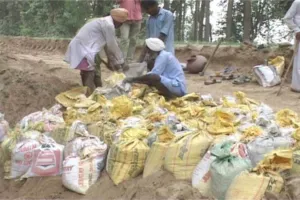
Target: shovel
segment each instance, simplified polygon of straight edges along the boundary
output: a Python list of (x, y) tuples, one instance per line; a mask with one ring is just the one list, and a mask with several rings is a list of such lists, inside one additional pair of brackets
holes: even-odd
[(204, 76), (205, 72), (209, 66), (217, 51), (219, 47), (223, 40), (222, 38), (221, 38), (218, 43), (215, 49), (214, 50), (214, 51), (208, 62), (205, 66), (203, 70), (199, 73), (200, 76)]
[(277, 96), (279, 96), (283, 86), (286, 80), (288, 74), (293, 64), (293, 62), (295, 58), (296, 54), (297, 56), (299, 45), (299, 41), (296, 41), (296, 43), (293, 55), (289, 65), (285, 73), (284, 77), (282, 81), (279, 89), (276, 95)]

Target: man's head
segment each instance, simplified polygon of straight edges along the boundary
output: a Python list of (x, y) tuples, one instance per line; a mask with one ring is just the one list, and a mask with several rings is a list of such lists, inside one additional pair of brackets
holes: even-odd
[(114, 22), (115, 28), (117, 28), (121, 27), (124, 22), (127, 21), (128, 17), (128, 11), (126, 9), (122, 8), (118, 8), (116, 9), (112, 9), (110, 12), (111, 17), (112, 17)]
[(148, 66), (149, 64), (150, 63), (154, 63), (155, 61), (155, 60), (161, 51), (165, 49), (165, 45), (163, 41), (158, 38), (149, 38), (144, 42), (146, 43), (148, 56), (149, 56), (147, 60), (148, 60)]
[(159, 10), (158, 4), (157, 0), (142, 0), (141, 2), (141, 6), (144, 11), (148, 14), (152, 16), (154, 16), (158, 14)]

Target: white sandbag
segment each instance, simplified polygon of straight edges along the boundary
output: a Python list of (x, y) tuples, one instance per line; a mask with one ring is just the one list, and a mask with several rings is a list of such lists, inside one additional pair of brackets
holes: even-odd
[(44, 109), (42, 110), (44, 111), (40, 111), (33, 113), (32, 113), (23, 118), (20, 122), (20, 128), (23, 130), (37, 130), (43, 132), (50, 132), (54, 130), (64, 124), (64, 120), (62, 114), (60, 110), (61, 106), (57, 104), (48, 110)]
[(30, 139), (26, 139), (16, 144), (15, 148), (13, 149), (12, 154), (11, 161), (6, 163), (5, 170), (4, 168), (5, 174), (5, 179), (11, 179), (20, 177), (26, 173), (30, 167), (31, 167), (34, 155), (34, 150), (38, 148), (40, 144), (37, 140)]
[(53, 139), (44, 135), (42, 135), (39, 139), (39, 143), (40, 143), (38, 147), (34, 149), (33, 153), (33, 157), (30, 168), (28, 170), (21, 178), (36, 177), (54, 176), (61, 175), (62, 171), (63, 154), (64, 146), (56, 143)]
[(99, 177), (101, 172), (105, 166), (105, 162), (107, 151), (107, 145), (100, 141), (97, 137), (88, 135), (90, 136), (76, 138), (69, 142), (66, 146), (64, 154), (66, 158), (63, 163), (63, 170), (62, 181), (64, 186), (69, 189), (76, 192), (81, 194), (85, 194), (91, 185), (95, 183)]
[(94, 184), (98, 179), (102, 170), (103, 170), (105, 163), (105, 154), (97, 153), (99, 154), (91, 155), (83, 159), (77, 156), (70, 156), (65, 159), (63, 163), (63, 169), (62, 182), (65, 187), (71, 190), (81, 194), (86, 194), (86, 193), (90, 186)]
[(125, 74), (127, 78), (138, 77), (144, 75), (147, 71), (147, 63), (145, 62), (141, 62), (143, 63), (132, 63), (128, 64), (129, 70), (123, 73)]
[(271, 87), (280, 84), (281, 80), (280, 76), (278, 75), (275, 67), (273, 66), (258, 65), (259, 66), (255, 66), (253, 69), (255, 76), (259, 84), (264, 87)]
[(0, 144), (3, 140), (4, 142), (4, 140), (8, 133), (9, 129), (9, 124), (4, 118), (4, 114), (0, 113)]
[(279, 148), (287, 148), (292, 147), (295, 143), (295, 142), (291, 137), (285, 136), (276, 137), (268, 136), (259, 136), (252, 141), (247, 144), (247, 150), (253, 167), (257, 167), (255, 166), (262, 160), (263, 160), (265, 154), (270, 152)]
[(118, 83), (113, 87), (96, 88), (94, 92), (94, 94), (99, 95), (103, 95), (109, 100), (110, 100), (116, 97), (128, 94), (130, 92), (131, 88), (131, 84), (127, 83), (123, 84), (122, 81)]

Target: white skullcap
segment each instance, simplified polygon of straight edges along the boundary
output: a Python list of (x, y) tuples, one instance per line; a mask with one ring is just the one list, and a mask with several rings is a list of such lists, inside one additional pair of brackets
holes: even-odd
[(146, 42), (145, 40), (147, 46), (150, 50), (158, 52), (159, 51), (161, 51), (165, 49), (165, 45), (163, 41), (158, 38), (148, 38), (147, 40), (146, 38)]

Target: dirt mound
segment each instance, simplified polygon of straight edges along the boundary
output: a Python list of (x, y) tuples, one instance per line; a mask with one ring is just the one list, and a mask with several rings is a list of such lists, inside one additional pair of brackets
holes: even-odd
[(0, 52), (5, 52), (10, 51), (14, 53), (26, 53), (30, 52), (31, 53), (36, 52), (40, 53), (43, 52), (50, 53), (48, 52), (55, 53), (63, 53), (65, 52), (70, 41), (69, 39), (43, 39), (24, 37), (0, 37)]
[(175, 181), (172, 175), (166, 172), (161, 171), (153, 175), (144, 179), (141, 177), (127, 181), (117, 186), (115, 186), (105, 171), (102, 173), (100, 179), (90, 189), (87, 195), (83, 196), (68, 190), (62, 186), (61, 177), (33, 178), (21, 181), (9, 180), (11, 181), (0, 182), (0, 196), (4, 199), (98, 199), (113, 200), (117, 199), (122, 200), (132, 200), (145, 199), (159, 200), (163, 199), (176, 200), (184, 200), (201, 199), (199, 192), (192, 188), (191, 184), (189, 182), (179, 181)]
[(1, 56), (0, 59), (0, 112), (4, 112), (8, 121), (12, 125), (28, 114), (40, 110), (44, 107), (47, 108), (56, 103), (54, 97), (58, 94), (71, 88), (79, 85), (78, 81), (60, 77), (55, 75), (55, 73), (61, 73), (64, 69), (57, 69), (61, 72), (58, 72), (52, 69), (48, 69), (46, 64), (42, 62), (36, 62), (21, 60), (17, 59), (17, 58)]

